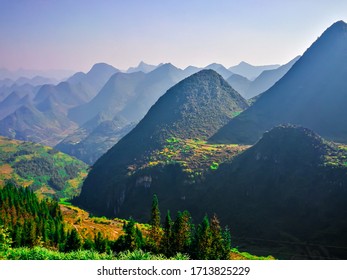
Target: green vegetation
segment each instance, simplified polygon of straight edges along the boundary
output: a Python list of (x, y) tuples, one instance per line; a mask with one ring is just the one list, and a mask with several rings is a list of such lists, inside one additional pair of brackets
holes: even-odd
[[(179, 164), (184, 172), (190, 177), (192, 181), (199, 177), (203, 177), (205, 173), (211, 170), (213, 171), (218, 169), (220, 163), (228, 161), (249, 147), (250, 146), (246, 146), (231, 144), (210, 144), (203, 140), (199, 139), (183, 139), (173, 137), (166, 139), (166, 143), (162, 149), (153, 151), (150, 156), (140, 168), (141, 169), (157, 166), (163, 166), (169, 164)], [(132, 174), (135, 170), (132, 170)]]
[[(17, 248), (5, 251), (0, 252), (0, 259), (15, 260), (167, 260), (169, 259), (163, 255), (157, 255), (147, 252), (141, 250), (131, 251), (133, 252), (127, 251), (121, 252), (114, 256), (111, 254), (103, 253), (99, 253), (95, 251), (91, 250), (80, 250), (66, 253), (50, 250), (46, 248), (40, 247), (35, 247), (33, 248)], [(188, 256), (181, 254), (176, 255), (168, 260), (188, 260), (190, 258)]]
[(12, 240), (12, 247), (18, 247), (27, 246), (31, 247), (37, 245), (44, 245), (48, 247), (62, 247), (65, 241), (66, 236), (65, 227), (58, 203), (54, 201), (46, 199), (39, 201), (35, 194), (27, 188), (18, 188), (8, 183), (4, 188), (0, 190), (0, 224), (6, 226)]
[(334, 167), (347, 167), (347, 145), (342, 144), (336, 145), (332, 143), (329, 143), (330, 145), (334, 147), (334, 149), (330, 149), (324, 158), (324, 165)]
[[(88, 166), (82, 162), (65, 154), (48, 147), (33, 143), (11, 140), (0, 136), (0, 187), (5, 185), (5, 181), (11, 181), (22, 186), (31, 188), (37, 194), (41, 197), (71, 198), (79, 194), (81, 185), (87, 173)], [(67, 202), (64, 199), (63, 203)]]
[[(168, 212), (163, 230), (160, 225), (160, 215), (157, 196), (153, 196), (151, 225), (140, 225), (130, 218), (128, 222), (123, 220), (123, 233), (115, 240), (111, 240), (99, 231), (94, 233), (94, 237), (80, 234), (78, 228), (70, 225), (64, 221), (63, 215), (57, 202), (49, 199), (39, 200), (35, 194), (28, 188), (22, 188), (7, 184), (4, 188), (0, 189), (0, 259), (17, 260), (107, 260), (115, 259), (128, 260), (159, 260), (163, 259), (182, 260), (191, 258), (196, 259), (231, 259), (230, 234), (228, 229), (224, 230), (220, 228), (216, 215), (209, 221), (207, 215), (199, 226), (192, 225), (190, 213), (186, 211), (177, 213), (176, 221), (172, 221)], [(91, 218), (103, 222), (109, 226), (105, 217)]]

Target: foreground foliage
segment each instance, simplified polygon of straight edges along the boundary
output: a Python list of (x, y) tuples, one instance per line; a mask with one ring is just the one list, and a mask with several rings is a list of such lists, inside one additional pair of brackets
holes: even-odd
[[(80, 216), (73, 224), (65, 223), (61, 209), (66, 209), (66, 206), (59, 206), (58, 202), (48, 199), (39, 200), (35, 194), (29, 189), (8, 184), (0, 190), (0, 259), (17, 260), (110, 260), (114, 259), (125, 260), (161, 260), (168, 259), (172, 260), (201, 259), (230, 259), (235, 258), (235, 250), (232, 256), (230, 233), (228, 229), (222, 229), (215, 214), (210, 220), (206, 215), (200, 225), (193, 225), (189, 211), (178, 212), (175, 220), (171, 220), (170, 211), (166, 215), (164, 226), (161, 226), (161, 217), (158, 198), (155, 194), (153, 199), (150, 224), (137, 224), (134, 219), (111, 221), (104, 217), (98, 218), (94, 217), (88, 218), (93, 225), (94, 235), (86, 234), (87, 230)], [(123, 223), (123, 229), (116, 239), (111, 239), (99, 231), (95, 231), (95, 224), (104, 227), (113, 227), (119, 223)], [(236, 254), (241, 259), (251, 259), (252, 255), (247, 256)], [(80, 224), (84, 227), (78, 227), (76, 223)]]

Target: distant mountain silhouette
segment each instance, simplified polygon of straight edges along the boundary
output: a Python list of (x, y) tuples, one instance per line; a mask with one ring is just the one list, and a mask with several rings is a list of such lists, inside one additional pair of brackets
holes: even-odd
[(259, 94), (264, 92), (270, 88), (286, 74), (295, 63), (299, 60), (300, 56), (298, 56), (293, 59), (287, 63), (275, 69), (267, 70), (265, 70), (253, 81), (252, 82), (247, 90), (247, 92), (244, 97), (247, 99), (253, 98)]
[(251, 81), (244, 77), (240, 75), (235, 74), (231, 76), (227, 79), (228, 83), (240, 93), (245, 99), (250, 99), (262, 93), (267, 90), (271, 87), (287, 73), (288, 71), (300, 57), (298, 56), (286, 64), (279, 67), (275, 69), (268, 70), (264, 70), (255, 80)]
[(209, 65), (203, 68), (206, 69), (210, 69), (215, 71), (219, 74), (225, 79), (227, 79), (233, 74), (234, 74), (233, 72), (225, 68), (223, 65), (215, 63), (213, 63)]
[(237, 91), (245, 98), (246, 98), (248, 89), (252, 83), (253, 82), (249, 80), (245, 77), (237, 74), (234, 74), (230, 76), (226, 81)]
[(164, 64), (162, 64), (162, 63), (158, 65), (153, 65), (147, 64), (142, 61), (141, 61), (137, 67), (131, 67), (125, 72), (130, 73), (132, 73), (140, 71), (144, 73), (147, 73), (152, 71), (158, 67), (159, 67)]
[(110, 120), (117, 115), (124, 117), (130, 122), (138, 121), (146, 114), (149, 109), (162, 94), (169, 88), (186, 76), (184, 72), (170, 64), (165, 64), (146, 74), (141, 72), (129, 73), (117, 73), (111, 77), (95, 98), (88, 103), (79, 107), (72, 109), (69, 113), (69, 117), (74, 121), (80, 124), (83, 124), (101, 113)]
[(14, 81), (21, 78), (26, 78), (31, 80), (38, 76), (47, 78), (59, 81), (61, 81), (72, 75), (75, 72), (71, 70), (56, 69), (46, 70), (20, 69), (14, 71), (11, 71), (5, 68), (0, 68), (0, 80), (5, 79), (10, 79)]
[(261, 95), (251, 107), (232, 120), (215, 135), (211, 138), (211, 142), (245, 143), (254, 143), (261, 137), (262, 133), (281, 123), (289, 123), (301, 125), (310, 128), (325, 138), (332, 141), (347, 143), (347, 111), (344, 106), (347, 102), (347, 30), (347, 25), (342, 20), (328, 28), (279, 81), (272, 87)]
[(281, 65), (270, 65), (258, 66), (254, 66), (250, 64), (243, 61), (236, 65), (229, 68), (228, 69), (228, 70), (236, 74), (238, 74), (245, 77), (250, 80), (253, 80), (260, 75), (263, 71), (268, 70), (270, 70), (278, 68)]
[(51, 146), (55, 145), (67, 135), (77, 128), (75, 124), (70, 121), (63, 115), (50, 110), (42, 111), (31, 105), (23, 105), (14, 112), (4, 118), (5, 119), (0, 120), (0, 127), (1, 135), (9, 138), (40, 143)]
[(67, 82), (73, 85), (81, 85), (84, 89), (84, 94), (88, 96), (88, 101), (92, 99), (101, 89), (109, 79), (112, 75), (120, 71), (112, 66), (105, 63), (96, 63), (86, 74), (81, 72), (76, 73), (67, 80)]

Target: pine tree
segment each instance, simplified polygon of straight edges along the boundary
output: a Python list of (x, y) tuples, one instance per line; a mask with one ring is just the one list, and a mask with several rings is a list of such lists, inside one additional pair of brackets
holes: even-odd
[(188, 253), (192, 240), (192, 229), (193, 227), (191, 221), (191, 216), (189, 212), (187, 211), (183, 211), (185, 212), (178, 212), (177, 217), (173, 225), (172, 232), (172, 237), (173, 252), (176, 253), (180, 252), (183, 253)]
[(141, 231), (136, 227), (135, 222), (133, 218), (130, 218), (128, 222), (124, 222), (123, 229), (123, 230), (125, 234), (119, 237), (115, 243), (114, 246), (115, 251), (123, 251), (127, 250), (132, 251), (142, 248), (145, 244)]
[(74, 228), (68, 233), (67, 238), (65, 245), (65, 251), (67, 252), (80, 250), (82, 246), (82, 241), (80, 236), (75, 228)]
[(162, 231), (160, 225), (160, 213), (157, 195), (155, 193), (153, 196), (151, 212), (151, 219), (150, 221), (151, 229), (149, 233), (149, 239), (148, 243), (151, 250), (152, 251), (156, 253), (159, 251), (161, 238), (162, 238)]
[(103, 236), (99, 230), (98, 232), (94, 237), (94, 247), (98, 252), (103, 253), (109, 251), (108, 239), (103, 237)]
[(211, 220), (210, 224), (212, 236), (212, 240), (211, 249), (210, 259), (217, 259), (215, 260), (224, 259), (229, 259), (230, 249), (230, 247), (226, 246), (227, 244), (225, 240), (224, 239), (223, 233), (221, 228), (220, 223), (216, 214), (215, 213), (211, 219)]
[(170, 211), (168, 209), (165, 219), (164, 227), (163, 232), (164, 230), (163, 236), (161, 240), (161, 252), (167, 256), (169, 256), (168, 257), (173, 255), (172, 244), (172, 229), (173, 223), (170, 215)]
[(206, 215), (198, 226), (197, 230), (196, 231), (194, 245), (195, 245), (192, 251), (193, 255), (195, 258), (205, 260), (210, 259), (212, 247), (212, 239), (213, 239), (211, 230), (208, 218)]

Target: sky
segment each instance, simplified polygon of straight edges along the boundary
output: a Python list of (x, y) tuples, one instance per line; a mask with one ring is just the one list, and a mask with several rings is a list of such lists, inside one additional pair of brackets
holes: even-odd
[(88, 71), (95, 63), (104, 62), (120, 69), (126, 69), (131, 66), (135, 66), (141, 61), (152, 64), (169, 62), (181, 68), (191, 65), (202, 67), (212, 63), (220, 63), (227, 67), (235, 65), (241, 61), (245, 61), (254, 65), (283, 64), (305, 51), (330, 25), (339, 20), (347, 21), (347, 0), (341, 0), (205, 0), (24, 0), (0, 0), (0, 68), (6, 68), (13, 71), (20, 68), (41, 70), (56, 69), (65, 69), (79, 71)]

